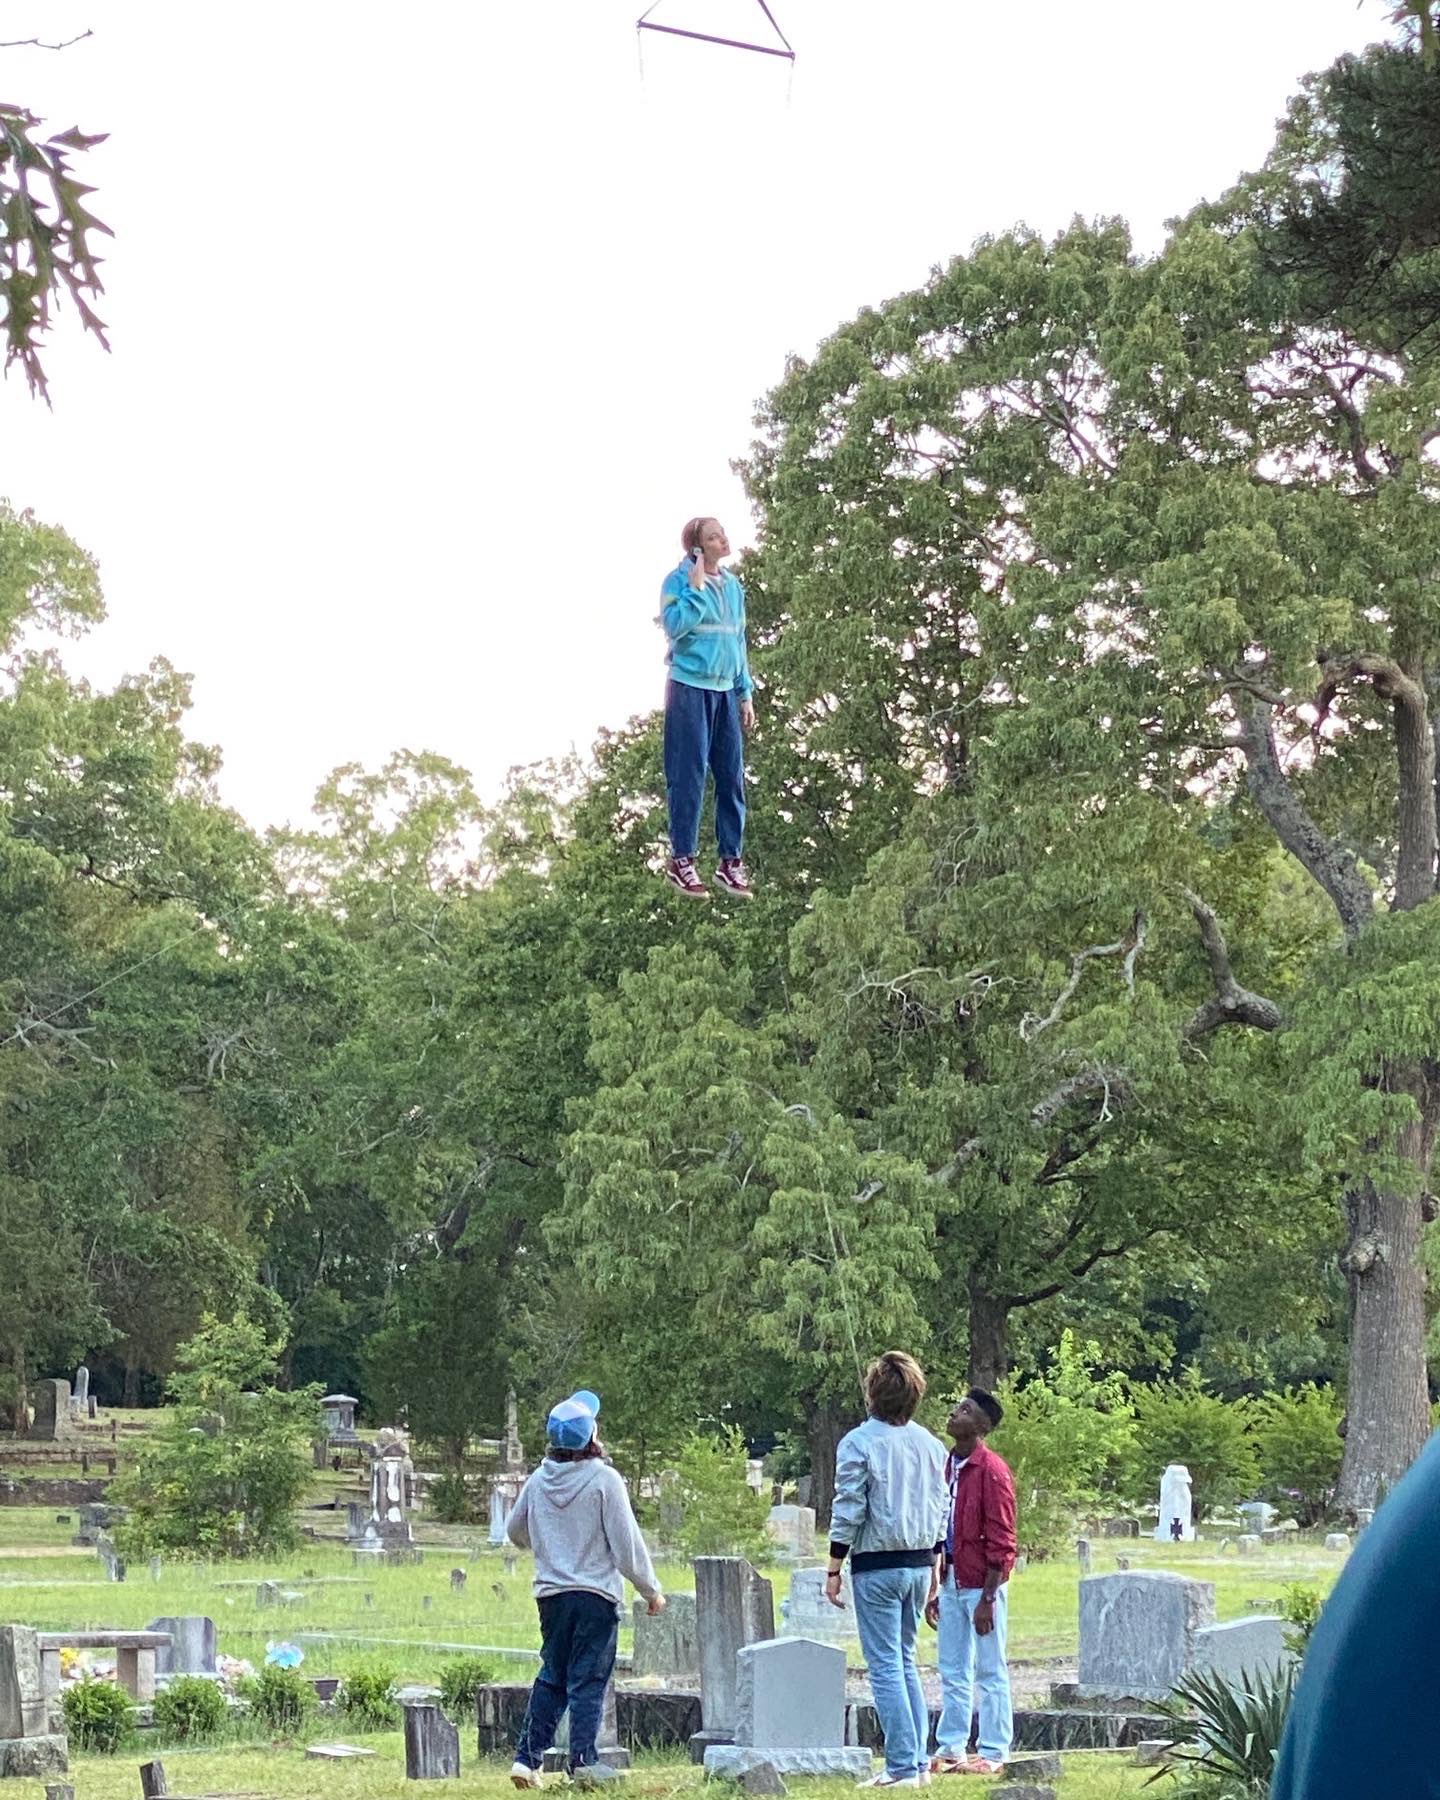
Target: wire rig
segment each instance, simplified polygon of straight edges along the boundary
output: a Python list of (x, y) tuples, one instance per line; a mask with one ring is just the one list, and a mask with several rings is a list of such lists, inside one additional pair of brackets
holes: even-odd
[(777, 22), (767, 0), (757, 0), (757, 4), (779, 43), (758, 43), (665, 24), (654, 20), (651, 16), (658, 11), (664, 0), (656, 0), (636, 22), (637, 33), (650, 31), (757, 54), (780, 58), (789, 61), (793, 75), (796, 54)]

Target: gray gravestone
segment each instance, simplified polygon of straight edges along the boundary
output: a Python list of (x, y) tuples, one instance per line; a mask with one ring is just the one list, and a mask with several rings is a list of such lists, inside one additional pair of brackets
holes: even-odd
[(733, 1557), (702, 1557), (695, 1559), (697, 1633), (699, 1645), (703, 1729), (692, 1749), (699, 1761), (709, 1744), (733, 1742), (736, 1716), (736, 1655), (745, 1646), (775, 1637), (772, 1586), (745, 1559)]
[(842, 1648), (798, 1637), (750, 1644), (737, 1653), (735, 1741), (740, 1745), (769, 1749), (832, 1748), (844, 1745), (846, 1657)]
[(1263, 1547), (1262, 1538), (1257, 1534), (1241, 1534), (1237, 1541), (1237, 1549), (1241, 1556), (1255, 1555), (1260, 1553)]
[(1081, 1577), (1090, 1575), (1092, 1566), (1092, 1547), (1089, 1539), (1085, 1538), (1077, 1539), (1076, 1550)]
[(169, 1633), (171, 1644), (156, 1651), (156, 1675), (178, 1675), (189, 1674), (212, 1675), (218, 1673), (216, 1628), (212, 1618), (201, 1615), (163, 1616), (151, 1621), (146, 1630)]
[(853, 1641), (858, 1634), (853, 1607), (836, 1608), (825, 1596), (826, 1570), (822, 1567), (798, 1569), (792, 1574), (788, 1596), (782, 1607), (783, 1617), (782, 1635), (789, 1637), (808, 1637), (828, 1641)]
[(68, 1420), (70, 1401), (70, 1386), (67, 1380), (43, 1380), (35, 1385), (33, 1421), (28, 1435), (32, 1440), (55, 1441)]
[(32, 1737), (45, 1734), (48, 1727), (48, 1710), (43, 1689), (38, 1634), (33, 1628), (20, 1625), (0, 1626), (0, 1740)]
[(437, 1703), (405, 1704), (404, 1711), (404, 1734), (407, 1780), (458, 1778), (461, 1772), (458, 1731)]
[(70, 1409), (72, 1416), (81, 1419), (87, 1418), (89, 1413), (89, 1388), (90, 1372), (87, 1366), (83, 1364), (77, 1369), (75, 1382), (70, 1401)]
[(633, 1676), (698, 1677), (700, 1668), (696, 1596), (692, 1593), (673, 1593), (668, 1595), (665, 1610), (657, 1616), (650, 1616), (643, 1600), (633, 1602), (633, 1643), (632, 1672)]
[(452, 1569), (450, 1573), (450, 1588), (453, 1593), (463, 1593), (465, 1589), (467, 1580), (467, 1570), (458, 1567)]
[(1177, 1681), (1194, 1663), (1198, 1631), (1215, 1623), (1214, 1585), (1166, 1572), (1134, 1571), (1121, 1574), (1091, 1577), (1080, 1582), (1079, 1690), (1082, 1697), (1113, 1695), (1165, 1699)]
[(816, 1518), (812, 1508), (787, 1504), (773, 1506), (768, 1513), (765, 1529), (776, 1549), (783, 1554), (797, 1558), (809, 1558), (815, 1554)]
[(1329, 1533), (1324, 1540), (1324, 1548), (1328, 1551), (1334, 1551), (1345, 1552), (1350, 1548), (1350, 1539), (1346, 1532)]
[(1196, 1671), (1216, 1673), (1232, 1684), (1246, 1677), (1290, 1665), (1295, 1659), (1285, 1642), (1286, 1622), (1278, 1616), (1261, 1616), (1235, 1620), (1204, 1627), (1196, 1634), (1195, 1665)]

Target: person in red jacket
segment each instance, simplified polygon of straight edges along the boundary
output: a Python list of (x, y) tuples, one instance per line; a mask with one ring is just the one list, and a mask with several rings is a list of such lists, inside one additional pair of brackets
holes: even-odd
[[(1010, 1751), (1013, 1728), (1012, 1700), (1006, 1658), (1007, 1584), (1016, 1556), (1016, 1501), (1011, 1469), (983, 1440), (1004, 1416), (999, 1402), (982, 1389), (972, 1388), (953, 1410), (947, 1423), (953, 1445), (945, 1467), (952, 1502), (938, 1584), (926, 1604), (926, 1622), (938, 1629), (942, 1703), (933, 1773), (987, 1775), (1000, 1772)], [(979, 1689), (978, 1756), (967, 1756), (972, 1718), (972, 1695)]]

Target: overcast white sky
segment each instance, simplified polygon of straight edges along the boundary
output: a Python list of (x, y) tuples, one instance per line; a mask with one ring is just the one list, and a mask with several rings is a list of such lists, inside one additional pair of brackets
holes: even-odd
[[(663, 674), (654, 600), (687, 515), (719, 512), (738, 548), (753, 529), (728, 461), (748, 446), (755, 399), (847, 316), (923, 281), (931, 267), (1019, 220), (1052, 231), (1075, 214), (1124, 213), (1145, 248), (1158, 244), (1163, 222), (1258, 162), (1298, 77), (1385, 31), (1380, 0), (1008, 0), (770, 0), (799, 57), (792, 80), (783, 62), (646, 34), (637, 57), (637, 0), (250, 0), (0, 1), (0, 38), (96, 33), (64, 54), (0, 50), (0, 91), (53, 123), (113, 134), (87, 161), (97, 210), (117, 231), (106, 270), (109, 358), (64, 318), (49, 353), (54, 412), (31, 400), (16, 373), (0, 385), (0, 493), (65, 526), (100, 557), (111, 618), (66, 660), (104, 684), (162, 654), (195, 676), (194, 735), (224, 748), (224, 795), (258, 826), (302, 817), (329, 768), (406, 747), (451, 755), (493, 793), (509, 766), (565, 751), (659, 702)], [(660, 0), (653, 19), (746, 38), (769, 36), (758, 0)]]

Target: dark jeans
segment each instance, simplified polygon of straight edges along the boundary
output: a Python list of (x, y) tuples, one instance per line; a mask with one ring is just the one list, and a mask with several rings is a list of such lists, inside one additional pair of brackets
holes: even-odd
[(541, 1668), (533, 1687), (517, 1748), (517, 1760), (532, 1768), (540, 1767), (545, 1751), (552, 1746), (560, 1720), (569, 1706), (569, 1757), (571, 1770), (597, 1762), (597, 1737), (601, 1724), (605, 1691), (613, 1673), (617, 1653), (618, 1615), (614, 1602), (598, 1594), (579, 1590), (570, 1590), (538, 1600), (542, 1637)]
[(711, 691), (671, 680), (666, 687), (663, 758), (668, 800), (672, 853), (676, 858), (693, 857), (698, 853), (699, 829), (707, 769), (714, 774), (716, 795), (716, 831), (721, 858), (738, 858), (742, 855), (745, 814), (743, 736), (740, 721), (741, 696), (733, 690)]

